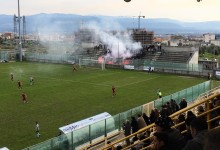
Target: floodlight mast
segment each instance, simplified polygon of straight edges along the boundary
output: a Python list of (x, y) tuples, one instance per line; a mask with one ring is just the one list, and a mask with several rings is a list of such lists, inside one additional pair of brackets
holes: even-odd
[(20, 19), (21, 19), (20, 14), (20, 5), (19, 0), (18, 1), (18, 23), (19, 37), (19, 41), (18, 46), (20, 54), (20, 61), (22, 61), (22, 44), (21, 37), (21, 33), (20, 26), (21, 28)]

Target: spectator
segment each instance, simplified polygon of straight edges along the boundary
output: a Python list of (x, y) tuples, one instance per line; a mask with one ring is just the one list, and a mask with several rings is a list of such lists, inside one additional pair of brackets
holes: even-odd
[(205, 143), (204, 150), (219, 150), (220, 146), (220, 141), (219, 143), (220, 139), (220, 128), (216, 128), (218, 129), (214, 129), (209, 131), (208, 132), (205, 139)]
[[(111, 141), (109, 141), (108, 140), (107, 145), (110, 145), (111, 143)], [(112, 147), (111, 147), (106, 150), (112, 150)]]
[[(178, 117), (177, 123), (179, 123), (184, 122), (185, 123), (185, 117), (183, 114), (180, 114)], [(185, 124), (182, 124), (182, 126), (181, 124), (178, 128), (178, 130), (181, 132), (186, 130), (186, 128)]]
[[(124, 135), (127, 136), (131, 135), (131, 125), (129, 121), (130, 120), (126, 120), (126, 121), (123, 125)], [(127, 137), (126, 142), (127, 146), (131, 145), (130, 144), (130, 139), (128, 138)]]
[(159, 112), (156, 108), (151, 110), (150, 119), (151, 123), (154, 123), (159, 116)]
[(154, 150), (169, 150), (169, 149), (166, 144), (168, 136), (166, 132), (155, 132), (154, 134), (153, 149)]
[(187, 103), (185, 99), (186, 98), (182, 98), (181, 102), (179, 103), (180, 107), (180, 109), (186, 108), (187, 107)]
[(166, 117), (170, 115), (171, 114), (167, 108), (167, 106), (166, 105), (162, 105), (162, 108), (160, 112), (160, 116), (162, 117)]
[(206, 115), (198, 116), (201, 114), (205, 112), (204, 107), (200, 105), (200, 106), (197, 107), (197, 116), (204, 119), (207, 119)]
[(172, 114), (173, 113), (170, 102), (168, 102), (166, 103), (166, 107), (167, 109), (169, 114)]
[(120, 145), (119, 144), (116, 148), (116, 150), (122, 150), (124, 148)]
[(206, 120), (205, 120), (202, 118), (197, 118), (193, 120), (192, 121), (190, 125), (190, 129), (193, 139), (187, 142), (187, 143), (183, 150), (203, 150), (204, 144), (205, 136), (207, 132), (207, 127), (208, 129), (207, 125)]
[(139, 113), (138, 115), (137, 122), (138, 126), (138, 130), (139, 130), (147, 126), (147, 124), (146, 124), (144, 119)]
[(201, 105), (197, 107), (197, 115), (199, 115), (203, 113), (204, 112), (206, 111), (204, 110), (203, 105), (202, 107)]
[[(216, 115), (214, 116), (213, 114), (213, 117), (217, 116), (215, 117), (220, 116), (220, 108), (219, 108), (217, 109), (216, 109), (214, 113)], [(218, 99), (215, 103), (214, 107), (216, 107), (220, 106), (220, 100)], [(219, 126), (220, 124), (220, 119), (217, 119), (215, 123), (215, 126)]]
[(179, 106), (174, 99), (171, 99), (170, 103), (172, 112), (173, 113), (177, 112), (179, 110)]
[(149, 125), (151, 124), (150, 119), (146, 114), (147, 113), (143, 113), (142, 116), (144, 119), (146, 124)]
[(150, 139), (146, 140), (147, 137), (148, 139), (150, 136), (151, 133), (150, 130), (148, 130), (143, 134), (145, 135), (139, 138), (142, 139), (142, 138), (145, 139), (143, 142), (143, 146), (145, 147), (150, 145), (151, 141)]
[(132, 133), (134, 133), (138, 131), (138, 124), (136, 119), (133, 115), (131, 118), (131, 125)]
[(137, 143), (139, 139), (137, 138), (139, 137), (135, 136), (132, 138), (132, 143), (130, 144), (134, 144)]
[(187, 115), (186, 122), (187, 120), (187, 119), (194, 118), (196, 118), (196, 116), (192, 111), (188, 111), (187, 114)]
[(174, 103), (176, 107), (176, 111), (179, 111), (180, 109), (179, 105), (177, 104), (175, 100), (174, 99)]
[(144, 134), (140, 134), (138, 137), (138, 140), (134, 143), (139, 143), (135, 146), (137, 150), (139, 150), (143, 148), (144, 146), (144, 142), (140, 142), (146, 138)]
[(186, 142), (193, 139), (192, 138), (192, 137), (190, 129), (190, 124), (192, 121), (192, 120), (196, 119), (196, 117), (193, 113), (192, 111), (188, 111), (187, 113), (187, 117), (185, 121), (186, 129), (187, 131), (184, 135), (185, 140)]
[(161, 118), (163, 117), (159, 117), (156, 121), (155, 124), (155, 128), (156, 132), (163, 132), (167, 134), (167, 140), (166, 144), (167, 143), (166, 147), (171, 150), (181, 150), (184, 146), (185, 143), (184, 138), (178, 130), (176, 129), (171, 128), (172, 124), (173, 126), (173, 120), (172, 122), (171, 118), (167, 117)]

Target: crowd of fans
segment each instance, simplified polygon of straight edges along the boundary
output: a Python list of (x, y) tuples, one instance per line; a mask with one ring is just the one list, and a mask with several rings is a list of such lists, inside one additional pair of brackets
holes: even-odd
[[(207, 120), (206, 115), (201, 115), (206, 111), (207, 105), (199, 105), (196, 111), (194, 112), (190, 110), (185, 113), (180, 114), (178, 117), (171, 119), (169, 115), (187, 107), (187, 103), (184, 97), (178, 105), (176, 101), (172, 99), (164, 105), (163, 104), (161, 110), (154, 108), (151, 112), (149, 117), (144, 112), (141, 116), (140, 113), (137, 117), (133, 116), (123, 124), (124, 134), (126, 137), (149, 125), (155, 123), (154, 128), (150, 129), (145, 132), (132, 137), (126, 139), (126, 146), (134, 144), (130, 150), (138, 150), (145, 147), (150, 150), (211, 150), (215, 150), (219, 149), (220, 142), (220, 128), (212, 129), (220, 125), (220, 119), (211, 122), (211, 129), (213, 130), (208, 130)], [(220, 96), (210, 101), (210, 105), (211, 109), (215, 107), (220, 106)], [(220, 115), (220, 108), (211, 112), (210, 116), (213, 118)], [(172, 126), (181, 122), (185, 122), (184, 123), (175, 128), (171, 128)], [(123, 147), (122, 145), (118, 145), (116, 149), (122, 149)], [(208, 148), (212, 146), (212, 149)], [(211, 137), (207, 138), (204, 137)]]

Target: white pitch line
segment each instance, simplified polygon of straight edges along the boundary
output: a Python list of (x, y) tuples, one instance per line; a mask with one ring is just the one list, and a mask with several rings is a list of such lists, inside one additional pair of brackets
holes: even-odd
[(119, 87), (123, 87), (128, 86), (134, 84), (135, 84), (143, 82), (154, 79), (158, 78), (159, 76), (153, 78), (149, 78), (145, 80), (134, 82), (127, 84), (121, 85), (123, 86), (117, 86)]
[(196, 78), (196, 77), (184, 76), (179, 76), (177, 77), (186, 78)]
[[(20, 92), (10, 92), (12, 93), (2, 94), (0, 96), (15, 95), (16, 95)], [(22, 91), (23, 90), (19, 91), (22, 92)], [(19, 88), (18, 90), (20, 90)]]
[(114, 73), (102, 74), (91, 77), (81, 80), (81, 81), (93, 78), (98, 78), (99, 77), (112, 75), (117, 74), (122, 72), (116, 72)]
[[(46, 77), (38, 76), (34, 76), (38, 78), (43, 78), (56, 80), (68, 82), (77, 83), (81, 83), (93, 85), (98, 86), (106, 86), (104, 87), (108, 86), (112, 86), (112, 84), (100, 84), (88, 82), (78, 81), (73, 80), (69, 80), (58, 78)], [(119, 87), (123, 87), (128, 86), (130, 85), (139, 83), (154, 79), (159, 77), (158, 75), (157, 77), (151, 78), (149, 78), (145, 80), (134, 82), (127, 84), (125, 84), (121, 86), (116, 86)], [(22, 73), (22, 74), (27, 76), (26, 74)], [(113, 74), (117, 74), (115, 73), (110, 73)], [(106, 76), (104, 75), (99, 75), (102, 76)], [(120, 73), (122, 72), (118, 72), (116, 73)], [(108, 73), (107, 75), (109, 75)], [(99, 77), (98, 75), (97, 77)], [(89, 79), (88, 77), (87, 79)], [(106, 83), (105, 81), (104, 83)]]
[(52, 78), (46, 77), (42, 77), (36, 76), (39, 78), (43, 78), (56, 80), (68, 82), (77, 83), (81, 83), (94, 85), (99, 86), (111, 86), (107, 84), (100, 84), (88, 82), (78, 81), (73, 80), (69, 80), (58, 78)]

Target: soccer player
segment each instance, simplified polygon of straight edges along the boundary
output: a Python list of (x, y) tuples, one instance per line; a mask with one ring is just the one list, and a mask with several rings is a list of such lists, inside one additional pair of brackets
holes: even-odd
[(18, 88), (21, 89), (22, 89), (22, 83), (19, 79), (17, 83), (18, 83)]
[(114, 86), (112, 86), (112, 97), (115, 96), (116, 96), (116, 90)]
[(34, 81), (34, 79), (31, 75), (30, 80), (30, 85), (33, 85)]
[(35, 129), (36, 133), (36, 135), (39, 139), (40, 135), (40, 127), (38, 121), (36, 121)]
[(11, 82), (12, 81), (14, 81), (14, 76), (12, 72), (10, 75)]
[(212, 77), (210, 72), (209, 74), (208, 72), (208, 80), (211, 80), (211, 76)]
[(23, 93), (21, 94), (23, 103), (28, 103), (27, 98), (27, 94), (25, 92), (21, 92)]
[(77, 68), (75, 63), (74, 62), (72, 68), (74, 73), (74, 71), (77, 71)]

